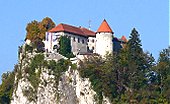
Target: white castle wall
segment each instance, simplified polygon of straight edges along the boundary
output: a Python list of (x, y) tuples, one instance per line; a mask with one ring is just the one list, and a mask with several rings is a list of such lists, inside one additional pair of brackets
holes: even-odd
[(59, 37), (62, 36), (67, 36), (71, 39), (71, 43), (72, 49), (73, 54), (77, 54), (79, 52), (87, 52), (87, 37), (85, 37), (69, 33), (63, 32), (51, 33), (47, 32), (46, 35), (46, 40), (44, 41), (45, 45), (45, 49), (49, 51), (47, 52), (54, 52), (53, 48), (55, 44), (56, 45), (59, 46)]
[(89, 50), (92, 50), (94, 47), (93, 53), (96, 53), (96, 37), (88, 37), (88, 44)]
[(114, 52), (113, 51), (113, 44), (112, 40), (113, 34), (112, 33), (108, 33), (100, 32), (102, 33), (97, 33), (96, 36), (96, 41), (97, 39), (96, 44), (96, 53), (97, 53), (103, 56), (106, 55), (107, 52), (110, 53)]
[(48, 52), (53, 52), (53, 46), (55, 45), (59, 45), (59, 41), (58, 40), (61, 35), (63, 35), (63, 32), (59, 32), (55, 33), (46, 32), (46, 38), (44, 42), (45, 46), (45, 50), (48, 50)]

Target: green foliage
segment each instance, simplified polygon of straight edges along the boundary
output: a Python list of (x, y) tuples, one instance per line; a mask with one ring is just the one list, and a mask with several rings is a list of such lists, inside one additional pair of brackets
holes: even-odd
[(170, 99), (170, 83), (169, 85), (170, 81), (170, 47), (166, 48), (168, 49), (163, 49), (160, 53), (160, 55), (158, 61), (157, 67), (155, 68), (158, 75), (158, 82), (157, 86), (159, 86), (159, 90), (161, 95), (162, 96), (166, 97), (163, 99)]
[(58, 85), (59, 79), (62, 73), (66, 71), (66, 69), (67, 71), (70, 65), (72, 69), (72, 66), (75, 66), (70, 62), (72, 61), (68, 60), (60, 59), (60, 60), (56, 62), (57, 61), (51, 60), (48, 62), (48, 69), (52, 70), (53, 72), (54, 77), (55, 75), (55, 82), (56, 88)]
[(112, 99), (113, 98), (115, 97), (117, 93), (116, 90), (117, 89), (115, 85), (116, 85), (114, 78), (115, 76), (113, 75), (114, 69), (113, 65), (110, 63), (111, 59), (107, 60), (103, 60), (101, 57), (97, 56), (93, 56), (87, 59), (83, 62), (80, 63), (80, 69), (79, 67), (80, 74), (82, 77), (89, 78), (91, 82), (92, 86), (92, 87), (97, 93), (99, 101), (100, 104), (102, 103), (103, 95), (103, 94)]
[(30, 53), (34, 52), (33, 51), (33, 47), (29, 45), (26, 44), (25, 47), (25, 51), (29, 52)]
[(15, 76), (14, 72), (6, 72), (8, 73), (3, 73), (2, 78), (2, 84), (0, 86), (0, 103), (3, 104), (9, 104), (11, 99), (12, 99), (12, 95), (14, 87), (14, 82)]
[(40, 81), (40, 77), (41, 71), (43, 68), (48, 68), (55, 77), (56, 81), (55, 79), (56, 83), (55, 81), (56, 87), (57, 87), (59, 79), (59, 76), (60, 78), (62, 72), (64, 72), (69, 68), (67, 67), (72, 66), (71, 62), (68, 60), (66, 60), (62, 59), (57, 62), (53, 60), (48, 61), (44, 60), (44, 55), (42, 54), (37, 54), (31, 61), (30, 65), (24, 69), (25, 73), (27, 73), (30, 75), (26, 77), (28, 78), (28, 79), (33, 87), (34, 88), (29, 88), (29, 91), (27, 91), (27, 90), (23, 92), (26, 96), (29, 96), (29, 99), (32, 101), (34, 101), (36, 98), (37, 89)]
[(169, 103), (170, 101), (170, 88), (169, 84), (170, 82), (170, 48), (166, 49), (165, 49), (160, 53), (160, 57), (158, 63), (156, 64), (152, 54), (148, 53), (144, 53), (141, 47), (141, 40), (139, 39), (139, 35), (135, 28), (133, 29), (126, 47), (122, 49), (121, 50), (120, 52), (112, 55), (107, 55), (103, 60), (102, 58), (97, 56), (93, 57), (91, 57), (80, 63), (80, 69), (79, 67), (80, 75), (83, 77), (89, 78), (93, 87), (93, 88), (97, 93), (99, 101), (100, 99), (100, 104), (102, 100), (102, 95), (106, 95), (105, 96), (110, 98), (113, 103), (121, 104), (138, 103), (144, 104), (147, 103), (156, 103), (154, 104), (163, 103)]
[(25, 67), (24, 72), (29, 76), (26, 76), (29, 81), (33, 87), (34, 88), (30, 87), (29, 88), (28, 90), (24, 90), (23, 93), (25, 96), (28, 96), (28, 99), (31, 101), (35, 101), (36, 97), (37, 89), (40, 81), (40, 77), (41, 71), (43, 68), (47, 67), (48, 64), (46, 60), (44, 60), (44, 55), (42, 54), (38, 54), (34, 56), (29, 65), (30, 66)]
[(60, 54), (68, 58), (70, 58), (74, 57), (73, 53), (71, 51), (71, 40), (66, 36), (62, 36), (60, 37), (59, 46), (60, 44), (59, 52)]
[(41, 69), (47, 66), (47, 61), (44, 60), (44, 55), (42, 54), (38, 54), (35, 56), (34, 57), (31, 62), (29, 66), (30, 67), (25, 68), (25, 72), (29, 74), (28, 80), (30, 81), (32, 85), (35, 89), (38, 88), (39, 80), (40, 82), (39, 76), (40, 78)]

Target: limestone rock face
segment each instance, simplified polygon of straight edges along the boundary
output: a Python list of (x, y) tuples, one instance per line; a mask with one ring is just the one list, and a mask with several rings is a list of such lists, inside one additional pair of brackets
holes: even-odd
[(39, 85), (38, 87), (37, 96), (37, 100), (36, 104), (56, 104), (57, 98), (57, 88), (55, 86), (55, 79), (54, 75), (50, 75), (50, 71), (48, 69), (44, 69), (41, 74), (40, 76), (40, 80), (41, 80)]
[[(91, 83), (88, 78), (82, 78), (79, 74), (78, 70), (74, 70), (69, 67), (67, 71), (62, 73), (58, 80), (55, 78), (54, 73), (52, 69), (42, 68), (37, 68), (36, 70), (40, 72), (39, 77), (39, 81), (37, 87), (35, 88), (30, 81), (29, 76), (31, 76), (27, 74), (25, 70), (34, 56), (34, 54), (29, 54), (23, 58), (22, 53), (20, 56), (19, 63), (18, 65), (20, 66), (17, 71), (15, 78), (15, 83), (14, 81), (15, 86), (12, 97), (11, 104), (97, 104), (98, 102), (97, 96), (96, 92), (92, 89)], [(103, 98), (103, 104), (110, 104), (108, 99), (104, 97)]]
[[(72, 70), (70, 69), (64, 73), (63, 74), (60, 79), (58, 87), (59, 88), (55, 87), (55, 80), (53, 75), (49, 75), (49, 71), (48, 69), (44, 69), (42, 73), (40, 79), (41, 77), (41, 81), (38, 88), (36, 96), (37, 97), (35, 101), (30, 101), (29, 98), (29, 94), (28, 97), (26, 93), (24, 96), (24, 91), (29, 91), (29, 87), (31, 87), (31, 85), (29, 81), (25, 79), (23, 79), (19, 80), (16, 91), (13, 94), (13, 99), (11, 102), (11, 104), (97, 104), (96, 96), (97, 96), (95, 91), (92, 90), (90, 81), (86, 78), (82, 78), (79, 76), (79, 72), (76, 70)], [(108, 99), (104, 97), (103, 102), (103, 104), (109, 104), (109, 100)]]
[(30, 86), (31, 88), (31, 84), (27, 81), (29, 80), (27, 80), (23, 78), (24, 79), (19, 80), (17, 86), (17, 88), (15, 92), (13, 92), (13, 101), (12, 99), (11, 104), (36, 104), (32, 101), (29, 101), (27, 96), (25, 95), (24, 95), (23, 91), (28, 91), (29, 89)]
[(29, 91), (29, 87), (31, 87), (31, 85), (29, 81), (25, 79), (20, 79), (18, 83), (18, 87), (17, 88), (13, 94), (13, 99), (11, 102), (11, 104), (96, 104), (97, 102), (96, 98), (95, 100), (96, 94), (93, 90), (92, 91), (91, 84), (87, 78), (82, 78), (79, 76), (79, 72), (76, 70), (69, 69), (64, 73), (62, 75), (59, 82), (59, 84), (56, 88), (54, 76), (49, 74), (49, 69), (44, 69), (42, 72), (40, 77), (41, 81), (38, 87), (38, 88), (36, 96), (37, 97), (34, 101), (30, 101), (29, 99), (29, 95), (28, 97), (26, 93), (24, 96), (24, 92), (26, 91), (26, 88), (28, 92)]
[(59, 104), (96, 104), (96, 102), (95, 98), (96, 94), (91, 88), (91, 84), (87, 78), (81, 78), (79, 75), (78, 71), (76, 70), (67, 69), (69, 70), (65, 72), (61, 77), (61, 79), (60, 79), (58, 88), (59, 92), (59, 96), (60, 100), (59, 99)]

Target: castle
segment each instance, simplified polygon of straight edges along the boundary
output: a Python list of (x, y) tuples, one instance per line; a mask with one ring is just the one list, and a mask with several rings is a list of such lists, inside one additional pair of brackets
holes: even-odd
[(45, 50), (48, 52), (56, 52), (59, 47), (59, 40), (60, 36), (67, 36), (71, 41), (71, 45), (73, 54), (81, 54), (96, 53), (102, 56), (103, 56), (107, 53), (112, 53), (119, 50), (123, 47), (123, 44), (127, 42), (127, 40), (125, 36), (122, 36), (121, 40), (113, 36), (114, 33), (105, 19), (103, 21), (97, 31), (98, 32), (95, 32), (91, 30), (80, 26), (81, 27), (77, 27), (62, 23), (51, 29), (50, 31), (46, 32), (46, 37), (44, 42), (45, 44)]

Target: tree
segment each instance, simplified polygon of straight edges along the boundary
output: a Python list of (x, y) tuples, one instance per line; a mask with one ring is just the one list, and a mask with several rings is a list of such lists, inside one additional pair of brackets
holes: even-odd
[(9, 72), (3, 73), (1, 77), (2, 77), (2, 82), (6, 81), (6, 79), (10, 76), (11, 72), (7, 71)]
[(40, 31), (39, 38), (44, 39), (45, 39), (45, 31), (46, 33), (49, 29), (50, 30), (55, 27), (55, 23), (53, 22), (51, 18), (47, 17), (45, 18), (39, 23), (39, 27)]
[(2, 78), (2, 84), (0, 86), (0, 103), (3, 104), (10, 104), (11, 98), (12, 100), (12, 95), (14, 87), (14, 82), (15, 76), (14, 72), (5, 72), (7, 73), (3, 73)]
[[(127, 46), (121, 50), (118, 56), (119, 57), (118, 59), (119, 65), (118, 63), (117, 73), (119, 80), (119, 86), (125, 94), (124, 95), (128, 98), (125, 98), (133, 101), (134, 100), (138, 102), (142, 99), (137, 99), (141, 97), (141, 96), (139, 93), (139, 91), (147, 85), (147, 81), (146, 74), (148, 71), (148, 67), (150, 67), (147, 62), (148, 61), (145, 54), (144, 53), (141, 47), (142, 46), (141, 41), (139, 37), (139, 33), (137, 32), (135, 28), (133, 28), (129, 38), (129, 41), (127, 42)], [(130, 103), (129, 100), (128, 102)]]
[(44, 52), (45, 51), (44, 46), (45, 48), (44, 42), (43, 44), (42, 40), (43, 39), (37, 38), (32, 42), (33, 44), (32, 43), (33, 47), (33, 48), (37, 49), (37, 52)]
[(59, 53), (64, 56), (69, 58), (74, 57), (74, 56), (71, 50), (71, 40), (66, 36), (61, 36), (59, 42), (60, 47), (59, 48)]
[(170, 47), (166, 48), (168, 49), (163, 49), (160, 53), (157, 66), (156, 69), (158, 74), (159, 80), (158, 78), (159, 83), (160, 93), (162, 97), (167, 97), (165, 98), (170, 99), (170, 83), (169, 85), (170, 81)]
[(37, 49), (37, 52), (43, 52), (44, 50), (44, 43), (41, 41), (45, 39), (45, 33), (51, 29), (55, 27), (55, 25), (53, 21), (48, 17), (44, 18), (41, 22), (39, 22), (35, 20), (30, 23), (27, 24), (26, 31), (27, 31), (26, 38), (27, 39), (31, 40), (31, 45), (33, 46), (30, 46)]
[(27, 31), (26, 38), (27, 39), (31, 40), (32, 41), (36, 39), (39, 35), (40, 34), (39, 23), (39, 22), (35, 20), (33, 21), (32, 22), (27, 24), (26, 31)]
[(30, 23), (28, 23), (26, 28), (27, 34), (26, 35), (26, 39), (28, 39), (32, 41), (33, 41), (38, 38), (43, 39), (41, 40), (45, 39), (45, 32), (46, 32), (51, 29), (55, 27), (55, 23), (53, 22), (51, 18), (47, 17), (45, 18), (40, 22), (39, 22), (35, 20)]

